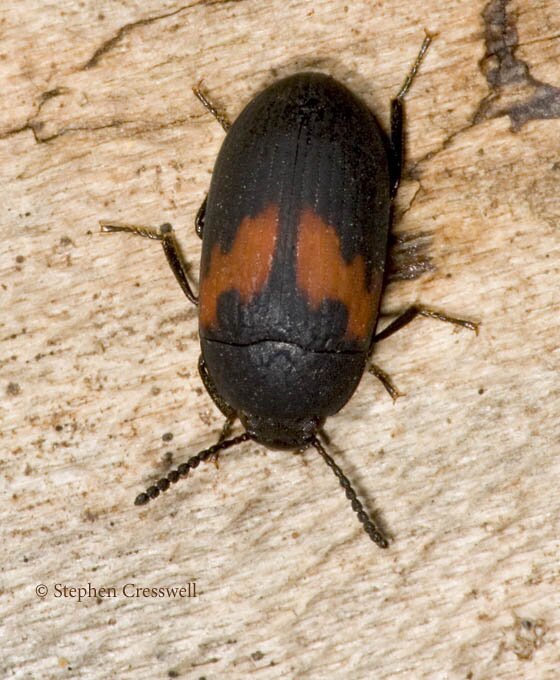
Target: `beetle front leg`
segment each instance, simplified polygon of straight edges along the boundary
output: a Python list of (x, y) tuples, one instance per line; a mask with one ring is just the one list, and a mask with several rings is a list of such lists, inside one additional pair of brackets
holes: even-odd
[[(226, 417), (221, 433), (218, 440), (218, 445), (230, 436), (232, 427), (237, 417), (235, 410), (220, 396), (208, 371), (204, 358), (200, 354), (198, 362), (198, 368), (200, 377), (206, 390), (214, 403), (218, 408)], [(216, 466), (218, 466), (219, 451), (215, 453), (213, 460)]]
[(402, 392), (400, 392), (393, 382), (388, 374), (375, 364), (371, 363), (368, 369), (368, 372), (376, 377), (382, 384), (391, 397), (394, 403), (399, 396), (404, 396)]
[(178, 245), (174, 238), (171, 225), (168, 223), (163, 224), (158, 230), (152, 228), (108, 221), (100, 221), (100, 228), (103, 233), (122, 232), (130, 233), (151, 239), (160, 241), (169, 265), (186, 297), (194, 304), (198, 305), (198, 297), (194, 294), (187, 276), (188, 265), (185, 262)]
[(206, 390), (214, 403), (226, 418), (233, 423), (237, 416), (236, 411), (220, 396), (208, 371), (205, 360), (201, 354), (198, 361), (198, 369), (200, 377)]

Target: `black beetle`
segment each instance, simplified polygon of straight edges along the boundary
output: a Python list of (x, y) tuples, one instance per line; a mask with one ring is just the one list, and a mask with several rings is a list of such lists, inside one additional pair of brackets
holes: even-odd
[[(350, 398), (359, 383), (375, 343), (397, 331), (420, 313), (476, 330), (476, 323), (450, 317), (420, 306), (411, 307), (379, 333), (375, 334), (386, 263), (392, 202), (400, 181), (403, 151), (403, 101), (431, 39), (427, 34), (415, 63), (391, 107), (391, 134), (388, 141), (370, 110), (342, 84), (322, 73), (302, 72), (280, 80), (261, 92), (246, 107), (231, 126), (196, 87), (194, 92), (227, 131), (213, 173), (209, 193), (197, 215), (196, 226), (202, 245), (199, 301), (193, 292), (169, 224), (158, 230), (102, 221), (102, 231), (126, 231), (161, 241), (170, 265), (188, 299), (199, 304), (200, 375), (210, 396), (227, 419), (222, 436), (215, 445), (197, 454), (136, 498), (136, 505), (143, 505), (218, 452), (250, 439), (273, 448), (302, 449), (313, 445), (337, 477), (367, 534), (379, 547), (388, 547), (387, 539), (365, 511), (346, 477), (322, 446), (318, 434), (326, 418), (340, 410)], [(382, 370), (372, 364), (369, 370), (380, 379), (393, 398), (399, 394)], [(227, 440), (226, 433), (238, 416), (246, 432)]]

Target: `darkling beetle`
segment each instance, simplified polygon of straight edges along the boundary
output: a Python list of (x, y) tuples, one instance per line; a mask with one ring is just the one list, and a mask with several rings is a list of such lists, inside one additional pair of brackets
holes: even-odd
[[(420, 306), (410, 307), (379, 333), (375, 333), (384, 278), (393, 199), (401, 177), (404, 141), (403, 102), (432, 38), (428, 33), (400, 92), (391, 103), (391, 134), (387, 140), (370, 109), (343, 85), (325, 74), (303, 71), (274, 83), (251, 100), (231, 126), (197, 87), (194, 92), (227, 132), (215, 165), (208, 194), (196, 217), (196, 232), (202, 239), (199, 298), (194, 293), (169, 223), (157, 229), (101, 221), (102, 232), (124, 231), (160, 241), (170, 266), (186, 297), (199, 307), (200, 376), (211, 398), (227, 419), (219, 442), (195, 455), (137, 497), (135, 503), (142, 506), (217, 453), (250, 439), (276, 449), (304, 449), (312, 445), (335, 474), (368, 536), (380, 547), (388, 548), (388, 540), (366, 511), (343, 472), (324, 448), (318, 436), (325, 419), (342, 408), (356, 389), (375, 346), (421, 314), (477, 331), (477, 324)], [(393, 398), (399, 396), (389, 377), (373, 363), (368, 370), (379, 379)], [(234, 438), (226, 438), (236, 417), (246, 430)]]

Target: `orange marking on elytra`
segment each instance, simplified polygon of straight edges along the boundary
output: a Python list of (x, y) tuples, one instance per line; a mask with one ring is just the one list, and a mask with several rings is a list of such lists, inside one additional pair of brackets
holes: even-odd
[(346, 262), (342, 256), (340, 239), (335, 228), (327, 223), (311, 209), (305, 209), (300, 216), (297, 245), (297, 285), (306, 296), (312, 308), (317, 309), (325, 299), (341, 301), (349, 312), (345, 337), (349, 340), (368, 340), (371, 333), (376, 312), (376, 298), (382, 278), (382, 272), (373, 272), (371, 285), (368, 285), (365, 259), (361, 254), (356, 255), (350, 263)]
[(277, 205), (271, 204), (255, 217), (245, 217), (238, 228), (232, 248), (224, 253), (218, 243), (213, 246), (208, 269), (200, 283), (199, 306), (200, 325), (209, 328), (217, 325), (217, 307), (219, 295), (230, 290), (235, 290), (243, 303), (249, 302), (265, 285), (271, 270), (279, 226), (279, 210)]

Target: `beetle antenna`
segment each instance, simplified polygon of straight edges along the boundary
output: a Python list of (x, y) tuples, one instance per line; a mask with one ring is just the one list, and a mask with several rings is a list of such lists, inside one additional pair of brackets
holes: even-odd
[(356, 514), (365, 531), (372, 541), (377, 544), (380, 548), (388, 548), (389, 543), (387, 539), (366, 512), (362, 504), (358, 498), (348, 479), (330, 455), (326, 451), (317, 437), (313, 437), (310, 442), (321, 456), (325, 462), (331, 469), (344, 489), (347, 497), (350, 500), (352, 508)]
[(161, 478), (153, 485), (147, 488), (145, 492), (139, 494), (133, 503), (138, 506), (144, 505), (156, 498), (163, 492), (169, 489), (170, 485), (175, 483), (181, 478), (187, 477), (190, 470), (195, 468), (202, 462), (204, 462), (220, 451), (230, 448), (251, 439), (249, 434), (246, 432), (238, 436), (221, 441), (202, 451), (192, 457), (186, 462), (180, 465), (174, 470), (170, 471), (166, 476)]

